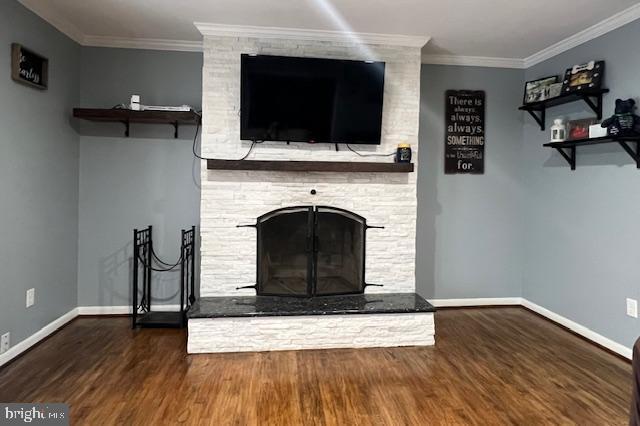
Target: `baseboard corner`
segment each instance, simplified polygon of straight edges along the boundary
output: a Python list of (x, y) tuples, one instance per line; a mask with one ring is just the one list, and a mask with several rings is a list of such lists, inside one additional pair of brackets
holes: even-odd
[(0, 368), (30, 349), (37, 344), (70, 322), (78, 316), (79, 308), (74, 308), (46, 325), (30, 336), (11, 347), (10, 347), (8, 351), (0, 355)]

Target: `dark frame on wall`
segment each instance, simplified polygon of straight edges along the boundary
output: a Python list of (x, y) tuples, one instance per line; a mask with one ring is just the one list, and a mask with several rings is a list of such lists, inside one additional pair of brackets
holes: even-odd
[(49, 63), (48, 59), (28, 49), (17, 43), (12, 43), (11, 56), (11, 78), (18, 83), (45, 91), (48, 87), (48, 79)]

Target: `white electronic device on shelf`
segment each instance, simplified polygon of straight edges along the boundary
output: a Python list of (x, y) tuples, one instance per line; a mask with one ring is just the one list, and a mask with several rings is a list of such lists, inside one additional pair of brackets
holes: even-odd
[(144, 105), (140, 103), (140, 95), (131, 95), (131, 101), (129, 107), (130, 110), (139, 111), (165, 111), (188, 112), (194, 109), (190, 106), (185, 104), (180, 106), (162, 106)]
[(137, 111), (141, 110), (140, 97), (140, 95), (132, 95), (131, 97), (131, 101), (129, 107), (129, 109)]
[(152, 106), (142, 105), (142, 109), (145, 110), (167, 111), (173, 111), (188, 112), (192, 110), (192, 107), (188, 105), (174, 106)]

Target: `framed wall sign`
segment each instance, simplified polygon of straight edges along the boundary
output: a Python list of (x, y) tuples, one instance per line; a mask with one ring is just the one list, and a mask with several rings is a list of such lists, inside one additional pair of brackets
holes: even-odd
[(484, 174), (485, 139), (485, 91), (449, 90), (446, 92), (445, 123), (445, 174)]
[(14, 81), (25, 85), (43, 90), (47, 89), (48, 85), (48, 59), (16, 43), (12, 43), (12, 49), (11, 76)]

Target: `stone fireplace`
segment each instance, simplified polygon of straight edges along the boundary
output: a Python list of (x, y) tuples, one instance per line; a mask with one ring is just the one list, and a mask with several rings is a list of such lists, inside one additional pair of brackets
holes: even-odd
[[(201, 181), (201, 298), (212, 298), (210, 306), (219, 306), (224, 298), (235, 299), (237, 304), (253, 306), (251, 312), (239, 308), (245, 316), (194, 314), (189, 321), (189, 352), (211, 352), (331, 347), (391, 346), (411, 344), (434, 344), (433, 312), (418, 301), (419, 309), (405, 309), (393, 304), (402, 299), (412, 305), (414, 298), (394, 295), (415, 293), (416, 183), (418, 173), (391, 173), (281, 172), (271, 171), (207, 170), (203, 162)], [(375, 162), (387, 162), (399, 143), (410, 142), (417, 161), (418, 139), (421, 46), (427, 41), (400, 36), (361, 35), (359, 42), (338, 33), (266, 30), (199, 25), (204, 37), (202, 156), (223, 159), (241, 159), (251, 149), (251, 142), (240, 140), (240, 54), (256, 54), (384, 61), (386, 65), (381, 145), (358, 146), (359, 156), (344, 147), (337, 151), (333, 145), (272, 142), (258, 143), (248, 156), (247, 160)], [(348, 302), (351, 311), (339, 308), (331, 315), (295, 317), (289, 316), (263, 316), (264, 312), (278, 311), (255, 301), (256, 295), (293, 296), (299, 300), (311, 296), (328, 299), (333, 295), (362, 298)], [(331, 326), (326, 322), (343, 324), (330, 332), (332, 338), (314, 340), (311, 335), (322, 336), (317, 327)], [(342, 315), (360, 308), (374, 311), (369, 315)], [(369, 231), (368, 223), (385, 227)], [(252, 344), (237, 343), (252, 338)]]

